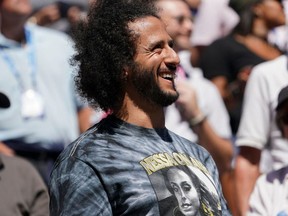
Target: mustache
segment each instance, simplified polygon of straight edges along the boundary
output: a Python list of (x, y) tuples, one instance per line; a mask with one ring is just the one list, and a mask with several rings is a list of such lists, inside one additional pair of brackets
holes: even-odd
[(173, 73), (175, 74), (177, 70), (177, 66), (175, 65), (168, 65), (164, 68), (159, 68), (158, 72), (161, 73), (166, 73), (164, 72), (168, 73), (166, 72)]

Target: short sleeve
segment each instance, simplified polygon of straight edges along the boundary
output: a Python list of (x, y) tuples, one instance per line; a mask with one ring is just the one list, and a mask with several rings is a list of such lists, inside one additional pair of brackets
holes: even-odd
[(71, 216), (76, 215), (87, 215), (91, 216), (95, 215), (113, 215), (111, 208), (105, 189), (102, 184), (98, 176), (96, 171), (86, 163), (76, 158), (73, 158), (72, 161), (62, 161), (62, 165), (61, 168), (56, 168), (53, 172), (51, 176), (50, 189), (50, 214), (54, 216), (63, 215), (67, 215)]

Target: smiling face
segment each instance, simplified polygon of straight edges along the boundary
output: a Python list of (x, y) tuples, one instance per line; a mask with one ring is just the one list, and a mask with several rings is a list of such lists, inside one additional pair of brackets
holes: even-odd
[(185, 215), (188, 216), (196, 215), (200, 206), (199, 196), (195, 187), (191, 179), (184, 171), (175, 169), (170, 169), (167, 173), (167, 177), (172, 189), (175, 196), (177, 200), (180, 211)]
[(139, 19), (129, 24), (129, 28), (137, 37), (136, 42), (136, 53), (134, 59), (135, 63), (130, 71), (131, 73), (130, 78), (132, 85), (140, 96), (151, 104), (162, 106), (167, 106), (176, 101), (178, 97), (178, 94), (175, 88), (174, 81), (176, 69), (179, 63), (179, 59), (173, 48), (173, 41), (165, 30), (165, 26), (162, 21), (155, 17), (151, 16)]
[(190, 12), (189, 7), (183, 0), (159, 0), (155, 3), (159, 9), (159, 14), (161, 18), (166, 25), (168, 34), (172, 37), (175, 42), (176, 47), (175, 48), (180, 51), (181, 50), (189, 49), (191, 47), (190, 38), (192, 31), (193, 26), (191, 10)]

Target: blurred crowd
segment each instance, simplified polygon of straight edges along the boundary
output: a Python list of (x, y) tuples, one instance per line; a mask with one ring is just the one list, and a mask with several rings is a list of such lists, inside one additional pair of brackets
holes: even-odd
[[(288, 200), (279, 203), (270, 200), (285, 184), (283, 171), (288, 163), (288, 111), (287, 107), (288, 93), (288, 63), (287, 59), (288, 39), (287, 19), (288, 7), (288, 0), (153, 0), (159, 9), (159, 15), (167, 27), (167, 31), (175, 43), (174, 48), (180, 58), (180, 64), (177, 70), (177, 78), (176, 87), (180, 95), (176, 103), (165, 109), (166, 127), (176, 133), (202, 146), (210, 152), (217, 166), (224, 195), (233, 215), (288, 215)], [(53, 164), (62, 150), (77, 137), (108, 114), (89, 106), (75, 91), (73, 76), (77, 71), (77, 65), (70, 60), (74, 54), (73, 37), (73, 28), (89, 17), (89, 6), (96, 0), (0, 0), (0, 164), (0, 215), (49, 215), (48, 208), (49, 197), (48, 193), (49, 177)], [(272, 185), (280, 168), (284, 179), (277, 181), (279, 188), (273, 189)], [(266, 179), (273, 174), (271, 182)], [(265, 187), (272, 188), (268, 192)]]

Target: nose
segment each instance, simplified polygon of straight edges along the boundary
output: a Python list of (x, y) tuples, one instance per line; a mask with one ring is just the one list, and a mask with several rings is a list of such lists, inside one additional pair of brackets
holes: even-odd
[(187, 198), (186, 198), (185, 194), (181, 189), (181, 201), (184, 202), (185, 202)]
[(185, 19), (183, 23), (183, 29), (184, 29), (188, 32), (190, 33), (188, 34), (191, 34), (193, 30), (194, 25), (192, 19), (193, 18), (189, 18), (189, 17)]
[(180, 60), (178, 54), (175, 52), (173, 48), (169, 47), (167, 50), (164, 61), (166, 61), (164, 62), (168, 65), (178, 66), (180, 64)]

